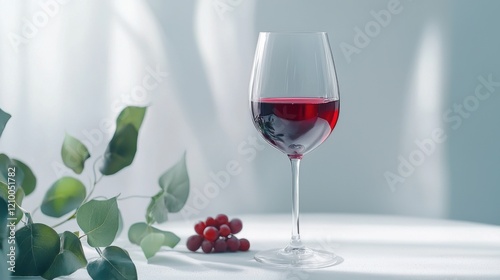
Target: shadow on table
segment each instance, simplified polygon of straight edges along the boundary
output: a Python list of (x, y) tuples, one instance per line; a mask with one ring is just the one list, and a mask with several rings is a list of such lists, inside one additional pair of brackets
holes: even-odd
[[(286, 280), (327, 279), (372, 280), (411, 279), (428, 280), (432, 279), (447, 280), (455, 280), (464, 279), (477, 280), (478, 275), (481, 274), (481, 279), (496, 280), (500, 279), (500, 246), (477, 243), (410, 242), (393, 243), (379, 240), (370, 242), (344, 241), (331, 243), (333, 250), (345, 259), (343, 264), (323, 269), (305, 270), (292, 268), (286, 269), (275, 268), (258, 263), (253, 258), (255, 251), (232, 253), (214, 253), (208, 254), (177, 251), (169, 251), (159, 254), (150, 260), (148, 264), (166, 266), (175, 270), (194, 272), (215, 271), (220, 271), (228, 275), (235, 275), (252, 270), (273, 272), (273, 279)], [(322, 244), (322, 249), (330, 249), (327, 244)]]
[(247, 263), (253, 260), (253, 256), (255, 252), (221, 253), (216, 253), (206, 254), (199, 252), (179, 252), (170, 251), (166, 253), (160, 254), (149, 260), (149, 265), (156, 265), (167, 266), (172, 269), (185, 271), (198, 272), (209, 270), (217, 270), (229, 272), (239, 272), (243, 271)]

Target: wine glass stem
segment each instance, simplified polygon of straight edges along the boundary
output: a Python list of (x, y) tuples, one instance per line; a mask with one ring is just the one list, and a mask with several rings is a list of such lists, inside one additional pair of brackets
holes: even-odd
[(291, 241), (288, 248), (292, 249), (303, 248), (303, 245), (300, 238), (299, 223), (299, 178), (300, 158), (294, 157), (290, 157), (291, 166), (292, 174), (292, 234)]

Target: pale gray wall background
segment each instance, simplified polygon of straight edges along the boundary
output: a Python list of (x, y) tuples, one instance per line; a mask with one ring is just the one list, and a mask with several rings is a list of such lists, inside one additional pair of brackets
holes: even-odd
[[(140, 137), (135, 164), (116, 175), (102, 180), (95, 194), (106, 196), (156, 193), (158, 176), (178, 160), (186, 150), (192, 187), (188, 206), (200, 213), (196, 215), (174, 214), (171, 219), (193, 218), (225, 212), (231, 215), (247, 213), (288, 212), (290, 207), (290, 179), (288, 159), (267, 145), (262, 151), (252, 148), (248, 138), (257, 137), (248, 112), (248, 88), (254, 49), (259, 31), (328, 31), (336, 63), (341, 93), (341, 116), (337, 127), (327, 142), (304, 158), (302, 166), (301, 210), (305, 212), (339, 212), (404, 215), (460, 219), (500, 224), (500, 126), (500, 87), (495, 87), (489, 98), (482, 100), (457, 129), (442, 114), (473, 95), (480, 75), (500, 82), (499, 1), (399, 1), (397, 13), (371, 37), (369, 43), (358, 48), (358, 52), (347, 57), (341, 48), (347, 44), (355, 46), (356, 27), (363, 29), (374, 22), (373, 14), (387, 9), (392, 1), (214, 0), (184, 1), (69, 1), (65, 4), (57, 4), (58, 10), (16, 49), (11, 42), (12, 34), (22, 34), (26, 19), (31, 21), (47, 1), (25, 1), (3, 0), (0, 4), (0, 108), (14, 115), (0, 140), (0, 151), (25, 161), (33, 168), (39, 180), (38, 190), (24, 202), (29, 210), (38, 206), (46, 190), (58, 177), (72, 174), (61, 167), (60, 150), (65, 131), (89, 142), (93, 158), (104, 150), (112, 132), (102, 130), (99, 125), (103, 120), (114, 119), (124, 104), (150, 105)], [(414, 141), (430, 138), (436, 128), (442, 128), (447, 138), (402, 182), (390, 187), (383, 175), (387, 172), (398, 174), (399, 155), (405, 159), (418, 148)], [(213, 180), (209, 174), (220, 172), (233, 160), (239, 163), (242, 173), (230, 177), (229, 185), (199, 208), (199, 197)], [(144, 199), (131, 199), (119, 202), (127, 223), (142, 220), (148, 201)], [(157, 86), (140, 97), (132, 92), (148, 73), (147, 67), (169, 73)], [(38, 212), (35, 217), (39, 222), (53, 222)], [(78, 177), (88, 183), (91, 171)]]

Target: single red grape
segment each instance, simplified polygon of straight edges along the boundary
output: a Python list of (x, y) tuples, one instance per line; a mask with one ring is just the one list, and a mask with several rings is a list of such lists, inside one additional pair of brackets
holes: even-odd
[(217, 252), (225, 252), (227, 248), (227, 245), (225, 240), (223, 239), (217, 239), (214, 243), (214, 251)]
[(227, 246), (229, 251), (234, 252), (238, 250), (240, 246), (240, 242), (238, 238), (234, 236), (232, 236), (226, 240)]
[(229, 221), (228, 216), (224, 214), (218, 214), (215, 219), (218, 225), (220, 226), (224, 224), (227, 224)]
[(203, 240), (202, 236), (198, 235), (193, 235), (189, 237), (186, 243), (187, 248), (191, 251), (195, 252), (196, 251), (200, 248), (201, 245)]
[(204, 238), (207, 240), (212, 242), (216, 240), (219, 236), (219, 232), (216, 227), (212, 226), (207, 226), (204, 231), (203, 234)]
[(203, 235), (204, 230), (206, 227), (205, 223), (203, 221), (199, 221), (199, 222), (195, 224), (194, 228), (195, 232), (199, 234), (199, 235)]
[(212, 242), (211, 242), (207, 240), (203, 240), (202, 245), (201, 243), (202, 251), (205, 253), (210, 253), (212, 250), (213, 246)]
[(220, 236), (227, 237), (230, 233), (231, 235), (231, 230), (229, 226), (226, 224), (224, 224), (220, 226), (219, 230)]
[(243, 238), (239, 240), (240, 242), (239, 250), (242, 251), (248, 251), (250, 247), (250, 243), (247, 239)]
[(205, 224), (207, 227), (210, 226), (217, 226), (217, 223), (215, 219), (211, 217), (208, 217), (205, 222)]
[(241, 220), (237, 218), (230, 220), (229, 226), (232, 234), (235, 234), (239, 233), (242, 229), (243, 225)]

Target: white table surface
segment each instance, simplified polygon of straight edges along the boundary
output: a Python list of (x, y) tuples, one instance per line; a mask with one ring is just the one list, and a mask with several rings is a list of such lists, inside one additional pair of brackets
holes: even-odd
[[(269, 279), (291, 280), (316, 279), (376, 280), (381, 279), (435, 279), (444, 280), (473, 279), (500, 279), (500, 226), (444, 220), (437, 220), (402, 217), (359, 215), (307, 214), (301, 216), (301, 234), (304, 241), (312, 247), (321, 248), (333, 251), (345, 259), (340, 265), (327, 268), (311, 270), (277, 269), (262, 265), (253, 260), (253, 255), (257, 251), (286, 245), (290, 232), (290, 215), (242, 216), (244, 228), (237, 236), (249, 238), (252, 250), (245, 252), (214, 254), (192, 253), (185, 248), (185, 239), (194, 232), (191, 224), (182, 221), (165, 223), (160, 228), (173, 231), (183, 238), (175, 249), (164, 249), (147, 262), (139, 247), (129, 243), (126, 237), (126, 230), (114, 244), (124, 247), (129, 252), (136, 265), (140, 279), (201, 279), (205, 280), (238, 279), (264, 280)], [(60, 279), (91, 279), (83, 268), (70, 276)], [(90, 248), (85, 248), (88, 257), (95, 257), (96, 253)]]

